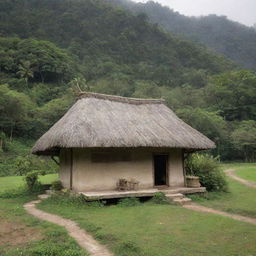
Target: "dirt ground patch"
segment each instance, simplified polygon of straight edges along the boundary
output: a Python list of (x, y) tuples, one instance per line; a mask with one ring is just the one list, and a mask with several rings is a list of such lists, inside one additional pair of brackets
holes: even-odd
[(22, 245), (27, 243), (31, 241), (39, 240), (43, 238), (43, 236), (38, 229), (31, 227), (29, 227), (23, 224), (16, 222), (14, 222), (0, 218), (0, 246), (5, 246)]

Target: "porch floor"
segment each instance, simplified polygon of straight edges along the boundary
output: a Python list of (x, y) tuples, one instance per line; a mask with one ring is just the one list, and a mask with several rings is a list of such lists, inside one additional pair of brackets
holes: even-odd
[(82, 194), (85, 196), (90, 200), (109, 199), (119, 198), (132, 197), (151, 197), (157, 192), (162, 192), (165, 194), (175, 194), (179, 193), (183, 194), (187, 194), (202, 193), (206, 192), (206, 188), (204, 187), (195, 188), (179, 187), (167, 187), (165, 188), (156, 188), (140, 190), (132, 191), (119, 191), (115, 190), (111, 191), (103, 191), (83, 192), (79, 192), (77, 193)]

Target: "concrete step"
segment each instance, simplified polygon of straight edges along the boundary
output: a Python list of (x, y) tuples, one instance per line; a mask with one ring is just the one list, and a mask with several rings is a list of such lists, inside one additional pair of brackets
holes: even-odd
[(170, 199), (180, 199), (184, 198), (184, 195), (180, 193), (175, 193), (177, 194), (166, 194), (166, 197)]
[(178, 199), (173, 199), (173, 202), (178, 205), (186, 205), (191, 203), (193, 201), (189, 198), (185, 197), (184, 198)]

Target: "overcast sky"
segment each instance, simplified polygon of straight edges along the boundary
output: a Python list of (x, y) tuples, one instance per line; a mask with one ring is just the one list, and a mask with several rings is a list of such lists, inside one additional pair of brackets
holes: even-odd
[[(227, 16), (230, 19), (237, 21), (246, 25), (251, 26), (256, 23), (256, 0), (153, 0), (167, 6), (168, 6), (172, 9), (181, 13), (182, 14), (190, 16), (196, 16), (212, 14), (223, 15)], [(147, 2), (147, 0), (133, 0), (136, 2)]]

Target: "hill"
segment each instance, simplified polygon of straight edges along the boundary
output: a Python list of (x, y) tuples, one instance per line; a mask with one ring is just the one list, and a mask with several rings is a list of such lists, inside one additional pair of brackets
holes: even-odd
[(106, 0), (120, 6), (127, 8), (134, 13), (145, 13), (153, 24), (157, 23), (166, 29), (166, 30), (182, 37), (204, 45), (212, 49), (217, 53), (222, 54), (244, 67), (256, 70), (256, 30), (252, 27), (248, 27), (237, 22), (232, 21), (223, 16), (212, 15), (199, 17), (188, 17), (180, 14), (167, 7), (165, 7), (158, 3), (151, 1), (144, 4), (140, 3), (137, 4), (129, 0)]
[[(248, 131), (254, 131), (256, 112), (254, 101), (256, 94), (255, 90), (256, 76), (254, 72), (243, 70), (238, 70), (237, 66), (225, 58), (208, 51), (206, 48), (179, 38), (150, 23), (144, 14), (135, 14), (101, 0), (26, 0), (22, 1), (2, 0), (0, 4), (0, 54), (0, 152), (0, 169), (4, 170), (6, 165), (13, 166), (9, 163), (16, 157), (11, 154), (16, 141), (20, 142), (35, 140), (57, 121), (70, 106), (74, 100), (74, 91), (79, 87), (85, 90), (124, 96), (148, 98), (165, 98), (168, 105), (181, 117), (191, 125), (215, 141), (218, 146), (214, 154), (221, 154), (223, 159), (244, 158), (244, 150), (248, 159), (254, 159), (254, 135), (248, 139)], [(24, 149), (21, 153), (15, 151), (15, 155), (23, 155)], [(10, 152), (9, 162), (4, 162)], [(19, 162), (27, 162), (27, 156)]]
[(160, 85), (176, 86), (184, 83), (183, 73), (193, 69), (202, 69), (212, 74), (219, 73), (224, 70), (229, 70), (232, 65), (224, 59), (209, 52), (205, 49), (187, 41), (181, 40), (164, 32), (156, 26), (149, 24), (145, 15), (133, 15), (100, 0), (81, 0), (77, 1), (61, 0), (32, 0), (20, 1), (2, 0), (0, 8), (0, 32), (3, 37), (17, 36), (21, 38), (34, 38), (53, 42), (62, 48), (66, 48), (71, 53), (77, 57), (83, 67), (82, 72), (88, 81), (113, 74), (122, 74), (130, 78), (153, 81)]

